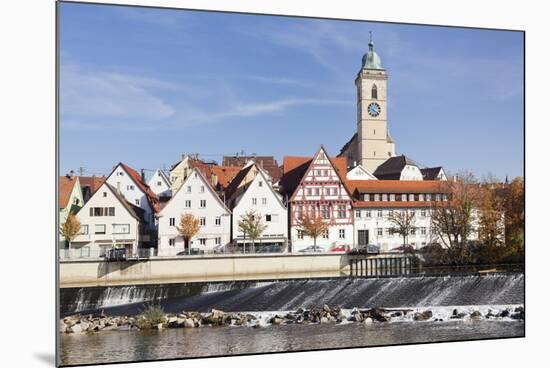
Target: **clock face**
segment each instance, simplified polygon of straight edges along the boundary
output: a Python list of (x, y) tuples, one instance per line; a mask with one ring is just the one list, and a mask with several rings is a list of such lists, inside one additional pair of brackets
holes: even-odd
[(368, 112), (371, 117), (376, 117), (380, 114), (381, 110), (380, 105), (377, 103), (373, 102), (368, 105)]

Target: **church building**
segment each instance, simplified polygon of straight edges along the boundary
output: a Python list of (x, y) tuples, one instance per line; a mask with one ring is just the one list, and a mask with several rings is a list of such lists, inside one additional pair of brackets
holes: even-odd
[(395, 156), (395, 143), (391, 137), (389, 132), (387, 118), (387, 83), (388, 77), (379, 56), (374, 50), (374, 45), (372, 38), (368, 45), (369, 49), (362, 59), (362, 64), (355, 80), (357, 91), (357, 133), (343, 147), (339, 156), (347, 157), (350, 168), (360, 165), (372, 173), (383, 163), (388, 159)]

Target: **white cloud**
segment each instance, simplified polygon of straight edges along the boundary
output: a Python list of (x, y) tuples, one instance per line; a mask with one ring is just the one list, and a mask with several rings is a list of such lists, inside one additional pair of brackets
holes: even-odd
[(153, 93), (152, 89), (156, 88), (173, 90), (179, 88), (176, 84), (152, 78), (147, 78), (117, 73), (100, 72), (85, 70), (75, 65), (61, 65), (60, 101), (62, 117), (75, 121), (81, 119), (85, 120), (106, 118), (111, 119), (138, 119), (161, 120), (174, 116), (175, 108), (158, 96)]

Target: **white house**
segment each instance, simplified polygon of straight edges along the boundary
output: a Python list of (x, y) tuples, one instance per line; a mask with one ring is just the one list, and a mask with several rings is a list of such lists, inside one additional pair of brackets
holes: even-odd
[(417, 181), (424, 180), (422, 172), (416, 163), (412, 160), (404, 155), (395, 156), (388, 159), (378, 166), (373, 175), (380, 180), (394, 180)]
[(330, 158), (322, 145), (313, 157), (301, 157), (285, 156), (283, 166), (283, 176), (280, 183), (285, 194), (289, 196), (289, 210), (290, 237), (292, 252), (299, 251), (314, 243), (314, 239), (306, 236), (300, 226), (300, 218), (306, 213), (313, 217), (319, 217), (329, 224), (328, 230), (316, 240), (316, 244), (327, 251), (336, 246), (349, 246), (353, 244), (353, 224), (352, 197), (345, 184), (345, 178), (347, 171), (347, 157)]
[(171, 197), (171, 186), (170, 179), (164, 171), (157, 169), (154, 173), (149, 180), (147, 184), (155, 194), (159, 197)]
[(348, 180), (377, 180), (377, 178), (369, 171), (361, 165), (358, 165), (352, 169), (347, 173), (346, 178)]
[(139, 174), (133, 169), (122, 163), (119, 163), (105, 181), (120, 191), (120, 192), (130, 203), (143, 209), (145, 213), (144, 218), (147, 225), (150, 230), (155, 230), (156, 227), (154, 215), (160, 210), (159, 200), (157, 196), (143, 180)]
[(198, 169), (193, 169), (177, 192), (175, 192), (170, 200), (158, 214), (158, 256), (170, 256), (187, 254), (189, 250), (185, 248), (185, 242), (177, 229), (181, 216), (186, 213), (190, 213), (200, 220), (200, 232), (192, 238), (189, 245), (191, 249), (209, 251), (215, 248), (224, 246), (230, 243), (230, 211)]
[(143, 218), (145, 212), (139, 207), (127, 201), (121, 193), (113, 186), (105, 182), (100, 187), (77, 213), (77, 217), (81, 224), (81, 231), (71, 244), (71, 249), (78, 250), (78, 254), (83, 257), (98, 257), (105, 254), (105, 250), (116, 246), (126, 248), (127, 256), (136, 256), (139, 245), (150, 241)]
[(280, 194), (274, 191), (271, 178), (267, 172), (257, 164), (253, 162), (249, 162), (236, 176), (227, 189), (226, 194), (227, 201), (232, 211), (232, 239), (234, 243), (240, 246), (244, 243), (251, 243), (247, 236), (239, 228), (239, 222), (245, 214), (252, 211), (263, 219), (263, 224), (267, 226), (259, 239), (255, 240), (255, 248), (259, 249), (262, 247), (274, 246), (280, 248), (281, 251), (286, 251), (288, 232), (288, 214), (287, 209)]

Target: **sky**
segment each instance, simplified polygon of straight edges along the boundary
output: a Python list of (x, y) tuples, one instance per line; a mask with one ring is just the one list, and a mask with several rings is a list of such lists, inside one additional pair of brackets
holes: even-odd
[(523, 175), (523, 34), (519, 32), (318, 19), (81, 4), (60, 3), (60, 174), (83, 168), (84, 175), (107, 175), (119, 161), (150, 174), (157, 168), (168, 168), (180, 160), (182, 154), (198, 153), (202, 159), (221, 161), (222, 155), (246, 154), (273, 155), (281, 163), (284, 155), (312, 156), (322, 143), (334, 157), (356, 131), (356, 89), (354, 83), (372, 31), (375, 48), (388, 75), (388, 124), (398, 154), (404, 154), (423, 166), (443, 166), (449, 174), (467, 170), (481, 178), (490, 174), (502, 180)]

